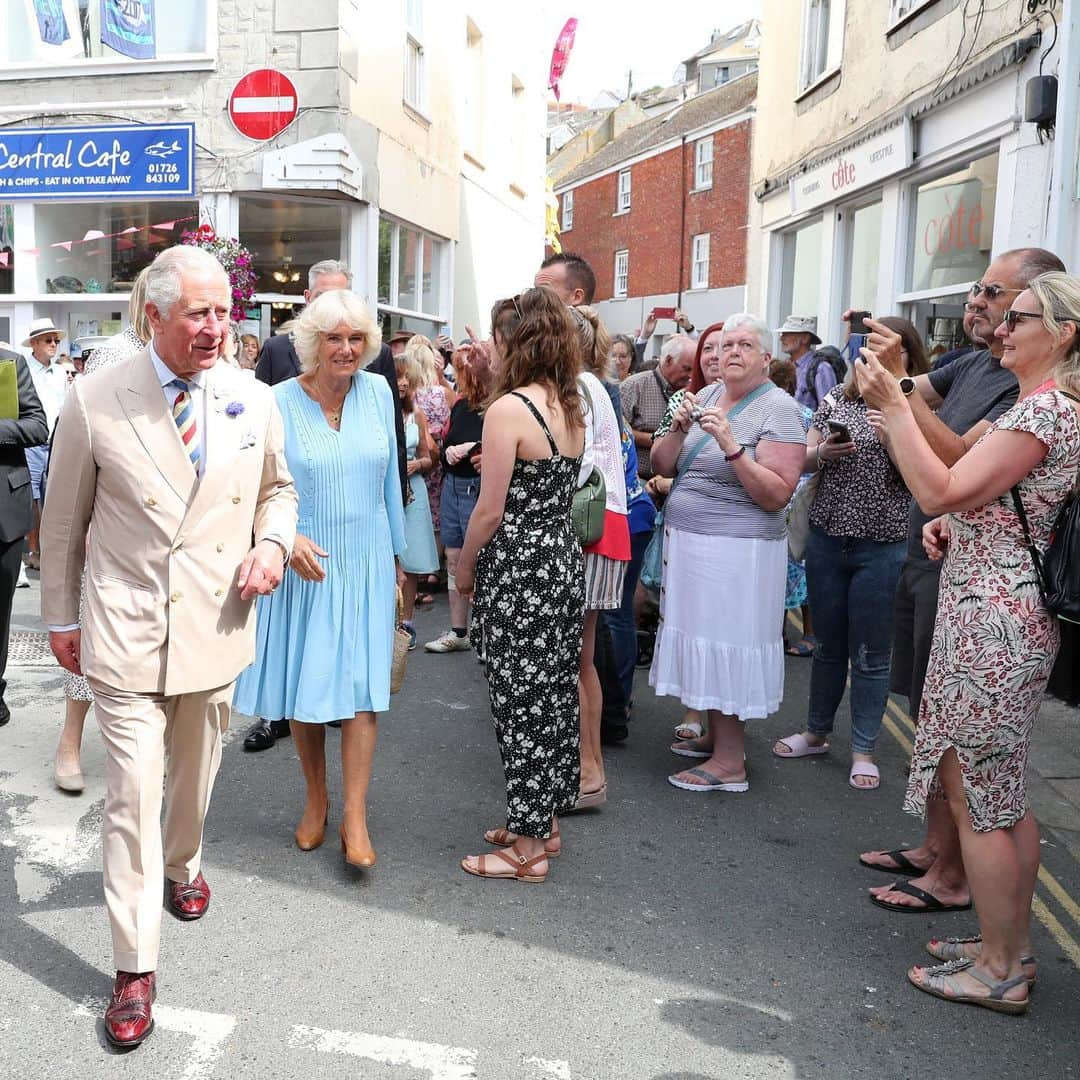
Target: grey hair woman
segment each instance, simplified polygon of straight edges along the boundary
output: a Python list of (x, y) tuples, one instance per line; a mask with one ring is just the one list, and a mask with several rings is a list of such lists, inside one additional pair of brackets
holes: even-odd
[(720, 343), (720, 382), (686, 394), (675, 413), (670, 432), (654, 442), (652, 464), (659, 474), (677, 477), (665, 508), (661, 621), (649, 680), (659, 694), (677, 696), (686, 708), (708, 711), (708, 731), (698, 738), (676, 742), (671, 749), (678, 755), (702, 760), (700, 765), (668, 777), (672, 785), (692, 792), (744, 792), (749, 788), (744, 760), (745, 722), (768, 716), (782, 701), (784, 666), (782, 623), (787, 561), (785, 510), (803, 468), (806, 437), (798, 404), (768, 379), (772, 334), (764, 322), (751, 314), (737, 314), (725, 320)]

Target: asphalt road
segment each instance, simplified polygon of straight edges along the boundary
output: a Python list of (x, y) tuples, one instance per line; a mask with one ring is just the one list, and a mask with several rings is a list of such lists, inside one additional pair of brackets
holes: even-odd
[[(664, 782), (682, 762), (666, 750), (678, 706), (652, 696), (642, 671), (630, 742), (607, 751), (610, 802), (599, 810), (563, 820), (564, 852), (542, 887), (476, 880), (457, 868), (461, 855), (483, 850), (482, 831), (502, 823), (503, 784), (481, 670), (471, 653), (435, 657), (416, 651), (405, 688), (382, 725), (371, 796), (370, 825), (380, 864), (368, 874), (346, 868), (336, 844), (303, 854), (291, 842), (303, 798), (299, 769), (289, 741), (258, 755), (240, 749), (245, 718), (235, 717), (208, 823), (203, 867), (215, 893), (209, 915), (193, 925), (164, 918), (156, 1033), (138, 1051), (124, 1055), (106, 1049), (98, 1017), (111, 983), (111, 956), (100, 881), (101, 748), (92, 722), (86, 740), (87, 793), (73, 799), (51, 789), (50, 760), (63, 703), (60, 673), (42, 666), (9, 669), (12, 723), (0, 732), (0, 1074), (12, 1077), (273, 1077), (464, 1080), (719, 1080), (723, 1078), (1070, 1077), (1080, 1072), (1080, 971), (1043, 924), (1038, 925), (1039, 984), (1029, 1015), (1018, 1019), (935, 1001), (909, 987), (903, 974), (932, 936), (963, 933), (976, 925), (970, 914), (892, 915), (869, 904), (865, 889), (886, 879), (856, 865), (857, 851), (916, 838), (921, 827), (900, 812), (905, 754), (893, 736), (882, 734), (880, 792), (858, 792), (847, 786), (845, 711), (831, 756), (792, 762), (771, 757), (772, 739), (799, 729), (810, 663), (791, 658), (782, 712), (749, 730), (747, 795), (690, 794)], [(1069, 898), (1080, 897), (1080, 863), (1051, 829), (1044, 845), (1047, 868)], [(434, 636), (443, 621), (439, 610), (420, 614), (420, 640)], [(1054, 905), (1067, 942), (1080, 934), (1066, 906)], [(19, 596), (23, 628), (36, 626), (26, 591)], [(339, 819), (340, 779), (333, 786), (331, 835)]]

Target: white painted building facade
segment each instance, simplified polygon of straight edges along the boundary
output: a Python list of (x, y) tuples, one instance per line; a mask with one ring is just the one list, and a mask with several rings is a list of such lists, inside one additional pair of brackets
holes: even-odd
[[(309, 265), (324, 258), (344, 259), (354, 269), (354, 289), (378, 310), (385, 331), (403, 327), (434, 335), (446, 324), (460, 338), (466, 323), (483, 328), (492, 301), (529, 283), (543, 253), (545, 75), (531, 15), (490, 0), (388, 0), (373, 19), (371, 6), (358, 0), (195, 0), (158, 5), (157, 58), (135, 61), (102, 45), (96, 2), (83, 36), (78, 0), (62, 0), (70, 36), (58, 44), (44, 43), (29, 0), (0, 0), (0, 133), (38, 127), (195, 123), (195, 194), (71, 199), (52, 197), (0, 200), (0, 339), (18, 341), (31, 319), (49, 316), (70, 336), (126, 324), (129, 281), (155, 252), (202, 223), (242, 243), (253, 252), (260, 281), (247, 326), (266, 338), (301, 302)], [(292, 125), (268, 142), (253, 141), (235, 130), (226, 107), (238, 78), (261, 67), (285, 72), (297, 86), (299, 112)]]
[[(823, 5), (817, 0), (803, 0), (802, 36), (785, 34), (793, 3), (772, 3), (766, 7), (752, 185), (748, 302), (775, 327), (789, 314), (816, 316), (822, 339), (838, 343), (843, 333), (841, 314), (847, 307), (903, 315), (913, 321), (930, 346), (952, 347), (959, 339), (964, 297), (995, 253), (1028, 244), (1056, 250), (1073, 272), (1080, 270), (1080, 217), (1077, 200), (1076, 96), (1080, 75), (1076, 4), (1066, 5), (1056, 46), (1051, 20), (1028, 17), (1022, 3), (1001, 5), (987, 14), (976, 41), (959, 53), (963, 5), (937, 0), (903, 4), (863, 0)], [(1024, 120), (1026, 86), (1040, 71), (1058, 76), (1058, 127), (1052, 139)], [(832, 26), (812, 21), (824, 10)]]

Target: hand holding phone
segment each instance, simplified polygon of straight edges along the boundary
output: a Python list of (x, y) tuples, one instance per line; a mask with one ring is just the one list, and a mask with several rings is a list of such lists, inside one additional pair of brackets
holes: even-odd
[(657, 319), (674, 319), (676, 309), (673, 307), (655, 307), (652, 312), (653, 317)]
[(830, 434), (830, 438), (833, 438), (835, 442), (846, 443), (851, 442), (850, 432), (847, 426), (839, 422), (830, 419), (826, 421)]
[(850, 314), (850, 333), (853, 335), (861, 335), (865, 336), (871, 333), (871, 328), (867, 326), (866, 319), (872, 318), (872, 313), (866, 309), (859, 311), (852, 311)]

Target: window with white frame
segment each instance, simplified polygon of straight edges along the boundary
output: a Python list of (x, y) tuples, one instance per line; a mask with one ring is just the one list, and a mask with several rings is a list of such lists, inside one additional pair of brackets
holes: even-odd
[(423, 0), (407, 0), (406, 36), (405, 41), (403, 99), (408, 106), (422, 113), (427, 111), (427, 81), (426, 58), (423, 43)]
[(713, 139), (711, 135), (696, 142), (695, 147), (695, 190), (708, 189), (712, 187)]
[(621, 213), (629, 211), (631, 206), (631, 171), (627, 169), (618, 173), (617, 204), (617, 212)]
[(692, 240), (691, 265), (691, 289), (707, 289), (709, 285), (710, 233), (695, 235)]
[(571, 230), (573, 226), (574, 206), (574, 190), (569, 190), (562, 195), (562, 212), (561, 231), (564, 232)]
[(841, 65), (845, 17), (845, 0), (804, 0), (800, 89), (805, 89), (811, 86), (825, 75), (838, 69)]
[(615, 253), (614, 285), (613, 292), (614, 297), (626, 297), (628, 294), (629, 250), (622, 250)]
[(890, 29), (902, 20), (935, 2), (935, 0), (890, 0), (890, 14), (889, 23)]
[(217, 52), (217, 0), (188, 0), (183, 4), (153, 4), (145, 0), (127, 0), (122, 4), (88, 3), (84, 0), (40, 2), (36, 3), (1, 0), (0, 5), (0, 79), (77, 76), (139, 65), (139, 71), (205, 69), (213, 66)]
[(377, 298), (379, 306), (400, 311), (424, 313), (436, 320), (441, 317), (442, 290), (446, 241), (429, 235), (409, 225), (381, 215), (379, 221), (378, 286)]

